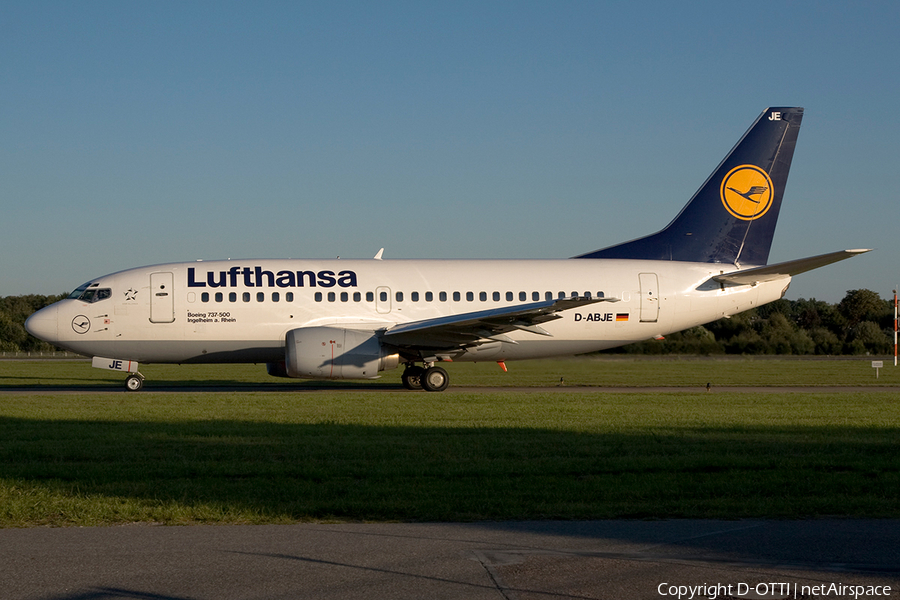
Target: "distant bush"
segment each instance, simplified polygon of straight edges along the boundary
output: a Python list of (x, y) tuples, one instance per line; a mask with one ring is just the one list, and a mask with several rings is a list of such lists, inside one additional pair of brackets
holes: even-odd
[(845, 297), (836, 306), (814, 299), (801, 299), (794, 301), (782, 299), (764, 306), (678, 333), (668, 335), (664, 340), (649, 340), (610, 351), (633, 354), (676, 354), (827, 355), (890, 354), (893, 350), (893, 308), (890, 300), (882, 300), (877, 293), (870, 290), (848, 290)]
[(66, 294), (48, 296), (38, 295), (9, 296), (0, 298), (0, 352), (14, 352), (55, 351), (55, 347), (28, 334), (24, 327), (24, 323), (28, 316), (40, 309), (64, 298)]

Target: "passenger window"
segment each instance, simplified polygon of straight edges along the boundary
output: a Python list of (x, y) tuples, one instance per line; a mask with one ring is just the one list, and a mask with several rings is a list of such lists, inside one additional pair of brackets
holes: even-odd
[(366, 301), (369, 302), (374, 302), (374, 292), (370, 292), (372, 291), (366, 293)]
[(328, 292), (327, 297), (328, 302), (335, 302), (336, 298), (336, 296), (335, 292)]
[(572, 298), (578, 298), (579, 296), (578, 292), (577, 291), (573, 291), (571, 295)]
[(523, 302), (527, 300), (527, 296), (526, 292), (522, 291), (520, 291), (519, 294), (519, 301), (523, 301)]
[(483, 291), (479, 293), (479, 299), (481, 302), (485, 302), (487, 299), (487, 293)]
[(399, 291), (395, 293), (395, 298), (397, 302), (402, 302), (403, 300), (403, 292), (399, 292)]
[(584, 293), (584, 297), (590, 299), (591, 297), (591, 293), (592, 292), (588, 291)]
[(565, 299), (566, 297), (566, 296), (565, 292), (561, 291), (559, 292), (558, 293), (558, 299)]
[(461, 300), (461, 297), (460, 292), (456, 291), (454, 292), (453, 293), (453, 301), (457, 302)]
[(433, 293), (429, 291), (425, 293), (425, 301), (428, 302), (432, 302), (433, 300)]
[(208, 302), (209, 302), (209, 293), (207, 292), (203, 292), (201, 295), (201, 301), (205, 303)]
[(272, 292), (272, 296), (271, 297), (273, 302), (279, 302), (280, 300), (280, 296), (279, 292)]
[(411, 295), (411, 301), (414, 302), (418, 302), (419, 300), (419, 293), (417, 292), (412, 292)]
[(387, 302), (388, 298), (388, 296), (387, 292), (383, 291), (381, 293), (380, 291), (379, 297), (381, 302)]
[(320, 292), (316, 292), (314, 296), (314, 300), (317, 302), (322, 302), (323, 298), (323, 294)]
[(474, 293), (470, 291), (466, 292), (466, 299), (469, 303), (470, 302), (474, 301)]
[(223, 293), (221, 292), (217, 292), (215, 295), (215, 302), (219, 303), (223, 302)]
[(229, 302), (236, 302), (237, 300), (237, 293), (235, 292), (230, 292), (229, 295)]
[(356, 302), (361, 302), (361, 293), (359, 292), (354, 292), (353, 297), (353, 301)]
[(509, 291), (507, 292), (506, 293), (506, 300), (510, 302), (511, 302), (514, 300), (514, 296), (513, 292)]
[(540, 293), (536, 291), (535, 290), (532, 294), (532, 300), (535, 301), (539, 301), (540, 299)]
[(439, 293), (439, 300), (442, 302), (446, 302), (447, 300), (447, 293), (443, 291)]
[(494, 302), (500, 301), (500, 293), (496, 291), (492, 293), (492, 298)]
[(243, 302), (250, 302), (250, 293), (248, 292), (243, 292), (242, 294), (242, 298)]
[(294, 298), (294, 296), (293, 292), (287, 292), (285, 296), (286, 303), (287, 302), (293, 302)]
[(264, 302), (265, 300), (265, 293), (263, 292), (257, 292), (257, 302)]
[(553, 295), (552, 292), (548, 291), (546, 292), (545, 293), (545, 300), (551, 300), (553, 299)]
[(349, 294), (346, 292), (341, 292), (340, 298), (341, 302), (348, 302), (349, 300)]

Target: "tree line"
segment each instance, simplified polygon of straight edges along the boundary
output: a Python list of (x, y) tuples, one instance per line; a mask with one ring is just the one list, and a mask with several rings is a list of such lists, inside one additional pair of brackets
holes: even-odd
[(893, 355), (893, 338), (894, 316), (893, 299), (883, 300), (877, 293), (867, 289), (849, 290), (839, 303), (833, 304), (814, 299), (781, 300), (726, 318), (666, 336), (665, 340), (651, 340), (623, 347), (617, 352), (640, 354), (758, 354), (807, 355)]
[[(848, 291), (840, 303), (832, 304), (814, 299), (780, 300), (734, 316), (666, 336), (665, 340), (650, 340), (619, 348), (615, 352), (637, 354), (782, 354), (805, 355), (888, 355), (893, 353), (893, 300), (882, 299), (875, 291), (861, 289)], [(24, 329), (24, 322), (30, 314), (67, 296), (62, 294), (49, 296), (37, 295), (9, 296), (0, 298), (0, 352), (46, 352), (55, 350), (54, 346), (30, 336)]]
[(24, 322), (32, 313), (61, 299), (65, 298), (67, 294), (46, 296), (40, 295), (9, 296), (0, 298), (0, 352), (51, 352), (57, 350), (53, 345), (42, 341), (28, 334), (24, 327)]

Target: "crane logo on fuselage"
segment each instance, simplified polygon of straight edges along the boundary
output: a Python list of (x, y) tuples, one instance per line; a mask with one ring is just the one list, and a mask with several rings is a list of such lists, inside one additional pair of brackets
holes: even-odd
[(73, 319), (72, 323), (72, 327), (75, 332), (79, 334), (83, 334), (87, 333), (90, 329), (91, 323), (89, 318), (83, 315), (78, 315)]
[(762, 168), (747, 164), (732, 168), (723, 179), (720, 190), (721, 199), (725, 207), (731, 215), (742, 220), (754, 220), (763, 216), (771, 206), (773, 199), (773, 184), (768, 174)]
[(267, 270), (260, 266), (249, 267), (233, 266), (227, 271), (207, 271), (205, 277), (197, 273), (195, 267), (188, 267), (187, 272), (187, 286), (191, 288), (252, 287), (277, 287), (282, 288), (305, 287), (321, 287), (328, 288), (336, 286), (344, 288), (357, 287), (357, 273), (347, 270), (336, 273), (330, 270), (312, 271), (295, 271), (283, 270), (275, 272)]

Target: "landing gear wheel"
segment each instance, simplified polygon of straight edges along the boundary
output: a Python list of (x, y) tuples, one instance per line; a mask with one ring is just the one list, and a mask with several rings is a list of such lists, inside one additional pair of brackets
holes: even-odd
[(138, 374), (132, 374), (127, 377), (125, 381), (125, 385), (126, 391), (138, 391), (142, 389), (144, 380), (143, 377)]
[(421, 381), (422, 377), (425, 372), (424, 368), (416, 366), (411, 366), (406, 368), (401, 376), (403, 387), (409, 390), (421, 390), (423, 386)]
[(421, 379), (422, 386), (426, 391), (435, 392), (445, 391), (449, 384), (449, 375), (442, 367), (432, 367), (427, 369)]

